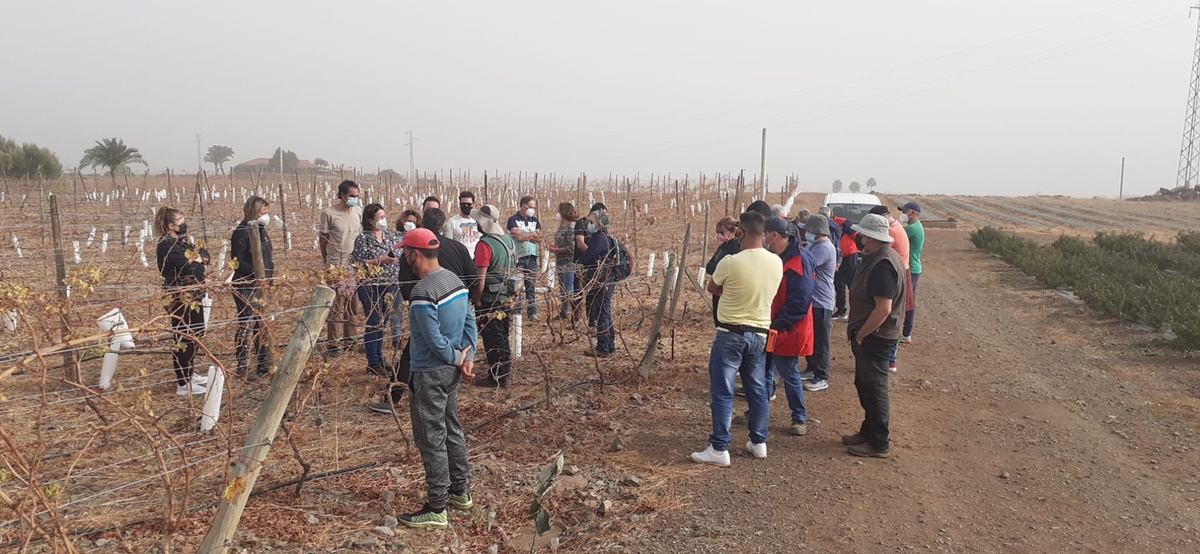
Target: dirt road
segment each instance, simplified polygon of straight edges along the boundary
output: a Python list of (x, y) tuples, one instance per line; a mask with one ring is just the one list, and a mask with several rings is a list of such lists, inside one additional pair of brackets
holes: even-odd
[[(706, 372), (696, 370), (705, 358), (699, 355), (674, 410), (658, 411), (628, 448), (683, 475), (668, 485), (684, 508), (639, 516), (627, 536), (612, 539), (635, 552), (891, 552), (917, 550), (960, 552), (1197, 552), (1200, 544), (1200, 442), (1198, 436), (1200, 377), (1197, 360), (1144, 344), (1155, 337), (1114, 322), (1100, 322), (1064, 297), (1040, 289), (1030, 280), (971, 246), (964, 231), (929, 231), (915, 344), (902, 346), (899, 372), (891, 382), (893, 457), (887, 460), (862, 460), (846, 456), (838, 436), (856, 430), (861, 416), (853, 386), (853, 360), (845, 343), (835, 343), (831, 389), (807, 395), (810, 416), (819, 420), (804, 438), (786, 436), (786, 404), (781, 393), (773, 408), (768, 460), (754, 460), (742, 448), (746, 429), (735, 429), (732, 468), (688, 470), (687, 454), (704, 447), (709, 430)], [(835, 323), (834, 337), (844, 332), (844, 324)]]

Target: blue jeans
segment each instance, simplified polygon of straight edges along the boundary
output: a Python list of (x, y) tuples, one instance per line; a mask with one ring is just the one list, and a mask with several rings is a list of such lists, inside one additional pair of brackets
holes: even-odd
[(560, 318), (566, 319), (577, 303), (577, 290), (576, 275), (573, 264), (565, 264), (556, 268), (558, 283), (562, 305), (560, 309)]
[(814, 306), (812, 310), (814, 344), (812, 355), (807, 357), (806, 370), (812, 372), (814, 379), (825, 380), (829, 379), (830, 357), (830, 337), (832, 318), (832, 311)]
[(791, 412), (791, 422), (796, 423), (807, 423), (807, 414), (804, 402), (804, 390), (800, 374), (798, 357), (787, 357), (775, 355), (772, 362), (774, 370), (777, 374), (781, 375), (784, 383), (789, 408)]
[(358, 286), (357, 293), (366, 317), (366, 328), (364, 341), (367, 360), (369, 365), (383, 365), (383, 344), (384, 328), (382, 324), (388, 311), (390, 299), (386, 296), (395, 293), (395, 286), (388, 284), (369, 284)]
[(753, 333), (735, 334), (726, 331), (718, 330), (711, 349), (709, 367), (711, 403), (713, 430), (709, 440), (713, 448), (718, 451), (727, 451), (732, 439), (730, 432), (734, 395), (734, 377), (740, 375), (749, 406), (748, 426), (750, 438), (753, 443), (764, 443), (767, 439), (769, 416), (768, 392), (766, 384), (765, 351), (766, 338)]
[(612, 318), (611, 306), (615, 285), (610, 285), (595, 286), (587, 291), (587, 312), (589, 324), (594, 328), (597, 336), (596, 343), (596, 352), (610, 354), (615, 351), (615, 331)]
[(538, 260), (538, 256), (525, 256), (518, 259), (517, 267), (522, 273), (524, 280), (524, 303), (519, 297), (515, 312), (519, 314), (523, 312), (527, 315), (532, 317), (537, 315), (536, 296), (536, 281), (539, 270)]

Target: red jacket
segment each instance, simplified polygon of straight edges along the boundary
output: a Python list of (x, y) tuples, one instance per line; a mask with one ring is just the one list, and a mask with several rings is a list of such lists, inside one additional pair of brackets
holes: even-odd
[(834, 217), (832, 221), (843, 228), (843, 235), (840, 241), (840, 248), (843, 258), (852, 255), (857, 254), (859, 250), (855, 241), (857, 233), (852, 231), (848, 225), (846, 225), (848, 219), (840, 217)]
[(814, 275), (815, 267), (807, 251), (799, 248), (798, 242), (793, 240), (783, 255), (784, 261), (783, 271), (784, 277), (773, 300), (771, 309), (772, 319), (771, 329), (777, 331), (773, 353), (778, 356), (795, 357), (812, 355), (814, 346), (813, 323), (811, 308), (812, 295), (815, 282)]

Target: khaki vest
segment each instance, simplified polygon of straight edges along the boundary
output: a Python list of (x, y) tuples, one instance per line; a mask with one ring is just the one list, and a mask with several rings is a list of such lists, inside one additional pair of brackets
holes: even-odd
[(890, 263), (897, 271), (897, 293), (893, 300), (892, 311), (881, 326), (871, 335), (888, 340), (897, 340), (901, 338), (905, 310), (906, 286), (904, 265), (897, 252), (888, 245), (884, 245), (872, 255), (864, 254), (849, 290), (849, 329), (860, 329), (870, 316), (875, 307), (875, 301), (869, 291), (869, 278), (876, 266), (882, 263)]

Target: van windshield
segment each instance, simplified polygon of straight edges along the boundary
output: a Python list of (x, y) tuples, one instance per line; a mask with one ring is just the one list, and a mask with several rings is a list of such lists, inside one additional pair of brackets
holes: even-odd
[(853, 224), (857, 224), (861, 222), (862, 218), (869, 213), (871, 209), (877, 206), (869, 204), (835, 204), (829, 205), (835, 217), (844, 217)]

